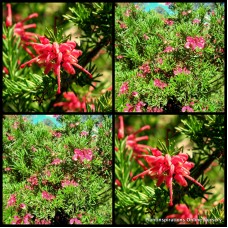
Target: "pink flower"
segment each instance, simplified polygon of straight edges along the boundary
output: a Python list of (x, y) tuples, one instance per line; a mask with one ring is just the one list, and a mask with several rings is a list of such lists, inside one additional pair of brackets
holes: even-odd
[(165, 5), (170, 6), (172, 3), (173, 2), (166, 2)]
[(182, 73), (187, 74), (187, 75), (191, 73), (192, 72), (185, 68), (187, 67), (184, 67), (183, 69), (180, 67), (176, 67), (178, 68), (174, 69), (173, 73), (174, 71), (174, 75), (177, 75)]
[(199, 49), (203, 49), (205, 44), (205, 41), (203, 37), (187, 37), (186, 40), (187, 42), (185, 44), (185, 48), (189, 49), (190, 47), (193, 51), (194, 50), (198, 47)]
[(16, 216), (14, 216), (14, 220), (10, 223), (13, 224), (21, 224), (22, 223), (22, 219), (20, 217)]
[(75, 49), (76, 47), (76, 43), (72, 41), (68, 41), (59, 45), (56, 41), (52, 44), (50, 44), (50, 42), (47, 38), (43, 37), (39, 37), (41, 43), (33, 43), (32, 46), (38, 55), (38, 56), (28, 61), (20, 66), (20, 68), (24, 68), (26, 65), (30, 65), (33, 63), (37, 63), (46, 67), (44, 73), (47, 74), (52, 70), (53, 70), (54, 74), (57, 78), (58, 84), (58, 88), (57, 93), (59, 94), (61, 93), (60, 86), (61, 80), (60, 75), (60, 71), (61, 65), (67, 73), (74, 75), (75, 73), (74, 65), (76, 67), (85, 73), (91, 78), (92, 78), (92, 76), (88, 71), (78, 64), (78, 58), (82, 55), (82, 51), (80, 50)]
[(55, 197), (55, 196), (51, 194), (46, 191), (43, 191), (42, 194), (42, 198), (43, 198), (50, 201), (51, 199), (52, 201)]
[(164, 181), (170, 193), (170, 206), (174, 205), (173, 204), (173, 196), (172, 183), (175, 179), (177, 183), (182, 186), (186, 187), (188, 184), (186, 180), (184, 179), (186, 178), (190, 180), (196, 184), (201, 187), (202, 190), (205, 190), (203, 186), (200, 183), (190, 176), (190, 171), (188, 171), (194, 167), (194, 163), (186, 161), (188, 160), (188, 155), (183, 153), (180, 153), (171, 157), (169, 154), (164, 155), (166, 156), (160, 155), (156, 156), (152, 155), (144, 155), (143, 157), (148, 164), (149, 164), (150, 168), (132, 178), (133, 182), (134, 181), (140, 177), (144, 177), (145, 175), (149, 175), (152, 179), (157, 179), (157, 186), (160, 186)]
[(6, 133), (8, 140), (11, 141), (15, 140), (15, 137), (11, 135), (10, 135), (7, 133)]
[(116, 59), (121, 59), (125, 57), (121, 55), (120, 55), (116, 57), (118, 58)]
[(146, 104), (141, 101), (137, 103), (135, 107), (136, 112), (142, 112), (142, 111), (141, 107), (142, 109)]
[(132, 91), (132, 96), (137, 97), (138, 96), (138, 92), (134, 91), (133, 93)]
[(35, 220), (35, 224), (42, 224), (46, 225), (51, 224), (51, 221), (47, 220), (44, 219), (40, 220), (36, 218)]
[(63, 180), (61, 183), (62, 187), (71, 186), (76, 186), (74, 187), (78, 186), (78, 182), (77, 184), (74, 180), (68, 181), (70, 180)]
[(140, 8), (140, 6), (136, 4), (135, 5), (135, 9), (139, 10)]
[(14, 206), (16, 203), (16, 194), (11, 194), (9, 199), (7, 203), (7, 207)]
[(163, 112), (163, 108), (153, 107), (148, 107), (147, 110), (147, 112)]
[(172, 26), (174, 23), (174, 21), (167, 19), (164, 20), (165, 24), (166, 24), (170, 26)]
[(124, 112), (133, 112), (134, 110), (134, 106), (130, 104), (126, 104), (127, 108), (124, 109)]
[(30, 214), (26, 214), (23, 219), (23, 224), (30, 224), (29, 219), (33, 218), (34, 217)]
[(125, 11), (127, 12), (124, 13), (125, 16), (129, 17), (131, 12), (131, 10), (129, 9)]
[(122, 94), (126, 94), (128, 91), (129, 87), (128, 86), (128, 82), (124, 82), (121, 86), (119, 93), (119, 95)]
[(28, 183), (29, 181), (31, 185), (34, 186), (38, 186), (38, 179), (36, 175), (34, 175), (27, 179)]
[(81, 112), (86, 111), (86, 105), (85, 101), (80, 101), (78, 97), (72, 92), (64, 92), (63, 95), (66, 100), (67, 100), (66, 102), (62, 102), (56, 103), (55, 102), (54, 107), (61, 107), (62, 105), (63, 110), (69, 112), (77, 111)]
[(52, 134), (54, 137), (59, 138), (63, 135), (59, 132), (55, 132), (55, 130)]
[(34, 153), (35, 152), (38, 150), (33, 146), (32, 145), (31, 149)]
[(3, 170), (8, 171), (12, 170), (11, 169), (10, 167), (7, 167)]
[(51, 164), (52, 165), (57, 165), (62, 163), (63, 161), (61, 159), (57, 158), (53, 160)]
[(26, 209), (26, 206), (24, 203), (20, 204), (19, 208), (20, 207), (22, 209)]
[(158, 79), (155, 79), (154, 82), (154, 86), (158, 87), (162, 89), (163, 89), (167, 86), (169, 86), (167, 84)]
[(81, 221), (76, 218), (72, 218), (71, 220), (70, 218), (70, 224), (82, 224)]
[(202, 21), (198, 19), (194, 19), (192, 23), (194, 24), (198, 24)]
[[(36, 28), (36, 24), (32, 24), (24, 25), (24, 21), (25, 22), (33, 18), (38, 17), (38, 14), (36, 13), (32, 13), (34, 14), (31, 14), (27, 17), (21, 21), (15, 24), (14, 31), (14, 35), (16, 35), (20, 36), (21, 40), (27, 42), (31, 40), (35, 42), (37, 42), (36, 41), (35, 37), (39, 37), (39, 35), (31, 32), (27, 32), (26, 30), (30, 28)], [(7, 3), (9, 4), (6, 4), (7, 10), (7, 14), (8, 14), (6, 18), (6, 27), (10, 27), (13, 25), (12, 22), (12, 15), (11, 4)], [(24, 45), (23, 49), (25, 47)]]
[(125, 29), (129, 27), (125, 24), (126, 23), (121, 22), (123, 23), (120, 23), (120, 28)]
[(181, 219), (181, 222), (178, 224), (186, 224), (190, 222), (191, 223), (192, 223), (191, 220), (196, 222), (194, 223), (198, 224), (199, 223), (198, 220), (198, 214), (197, 210), (195, 210), (195, 214), (193, 214), (185, 204), (179, 204), (175, 206), (176, 210), (180, 213), (176, 214), (172, 214), (165, 217), (171, 219)]
[(162, 64), (163, 62), (162, 58), (159, 58), (158, 61), (159, 64)]
[(145, 34), (143, 36), (143, 38), (146, 40), (150, 39), (148, 38), (150, 37)]
[(168, 46), (168, 48), (167, 46), (163, 52), (165, 53), (168, 53), (174, 51), (174, 48), (170, 46)]
[(75, 149), (74, 152), (75, 153), (73, 157), (72, 156), (72, 160), (77, 161), (79, 158), (80, 162), (81, 162), (85, 161), (83, 160), (91, 161), (93, 157), (92, 150), (90, 149)]
[(88, 136), (90, 134), (88, 132), (84, 131), (82, 131), (80, 135), (81, 136)]
[(151, 71), (150, 67), (148, 63), (144, 63), (143, 65), (138, 68), (141, 70), (142, 70), (144, 75), (151, 73)]
[(189, 106), (183, 106), (182, 108), (182, 112), (194, 112), (193, 108), (192, 108)]
[(186, 11), (183, 11), (182, 14), (184, 16), (188, 14)]

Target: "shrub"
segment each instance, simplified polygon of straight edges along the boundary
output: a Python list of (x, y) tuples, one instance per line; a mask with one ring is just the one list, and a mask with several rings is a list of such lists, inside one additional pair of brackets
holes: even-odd
[(133, 112), (165, 112), (169, 113), (210, 111), (211, 112), (224, 112), (224, 4), (215, 2), (213, 12), (209, 6), (203, 3), (199, 4), (193, 3), (172, 3), (169, 7), (174, 13), (170, 15), (166, 13), (161, 14), (153, 10), (146, 12), (138, 5), (131, 3), (125, 4), (117, 4), (115, 14), (115, 31), (116, 35), (115, 48), (116, 105), (115, 109), (118, 111)]
[[(3, 124), (3, 224), (69, 224), (111, 224), (112, 220), (111, 200), (112, 170), (112, 147), (111, 118), (104, 116), (102, 120), (95, 119), (90, 116), (83, 120), (82, 116), (57, 116), (58, 120), (63, 123), (61, 127), (49, 126), (43, 123), (33, 124), (28, 116), (7, 116), (6, 114)], [(87, 132), (86, 136), (82, 132)]]

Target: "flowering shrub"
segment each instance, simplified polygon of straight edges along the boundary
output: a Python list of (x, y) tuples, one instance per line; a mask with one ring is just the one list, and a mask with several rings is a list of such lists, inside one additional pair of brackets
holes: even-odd
[[(62, 123), (61, 127), (51, 126), (45, 125), (45, 121), (34, 125), (30, 119), (30, 115), (24, 121), (22, 116), (17, 116), (5, 115), (3, 122), (3, 205), (3, 224), (50, 224), (54, 225), (71, 224), (112, 224), (112, 218), (112, 133), (111, 129), (112, 125), (112, 120), (107, 116), (97, 116), (93, 119), (91, 116), (61, 115), (56, 118)], [(7, 134), (14, 136), (14, 141), (8, 139)], [(81, 132), (87, 132), (87, 136), (81, 136)], [(13, 128), (16, 122), (18, 126), (17, 129)]]
[[(3, 76), (3, 105), (4, 111), (11, 112), (32, 112), (36, 111), (41, 112), (52, 112), (56, 111), (73, 112), (111, 111), (111, 93), (112, 89), (111, 82), (111, 75), (112, 11), (112, 3), (77, 3), (73, 4), (63, 3), (45, 3), (40, 6), (36, 3), (8, 3), (3, 5)], [(64, 102), (66, 98), (70, 102)], [(24, 18), (22, 15), (28, 15)]]
[[(164, 112), (168, 113), (191, 112), (202, 112), (206, 111), (215, 112), (224, 112), (224, 4), (220, 3), (209, 4), (199, 3), (185, 3), (170, 3), (169, 7), (174, 13), (170, 15), (167, 13), (162, 14), (152, 10), (148, 12), (144, 11), (143, 5), (130, 3), (120, 3), (115, 6), (115, 80), (116, 86), (115, 95), (115, 107), (116, 111), (124, 112)], [(140, 101), (144, 104), (138, 111), (135, 107)], [(137, 92), (139, 96), (135, 97), (131, 96), (132, 92)], [(184, 108), (189, 106), (192, 101), (193, 103), (190, 108)]]
[(115, 192), (116, 196), (115, 201), (115, 223), (120, 224), (163, 225), (188, 224), (224, 224), (224, 145), (225, 141), (224, 128), (224, 115), (188, 116), (144, 116), (117, 116), (116, 121), (115, 156)]

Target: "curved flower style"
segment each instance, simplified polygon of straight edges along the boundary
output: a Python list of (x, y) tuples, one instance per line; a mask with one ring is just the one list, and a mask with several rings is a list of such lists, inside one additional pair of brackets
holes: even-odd
[(182, 221), (178, 224), (186, 224), (186, 221), (190, 220), (194, 220), (195, 218), (195, 223), (198, 224), (198, 213), (196, 208), (194, 215), (185, 204), (179, 204), (175, 206), (176, 210), (180, 213), (178, 214), (172, 214), (165, 217), (168, 218), (172, 219), (173, 218), (183, 220), (183, 223)]
[(72, 92), (64, 92), (63, 95), (67, 101), (65, 102), (59, 102), (54, 104), (54, 108), (55, 107), (59, 106), (60, 108), (62, 105), (63, 110), (67, 111), (68, 112), (79, 111), (86, 112), (86, 105), (85, 98), (83, 98), (83, 101), (80, 101), (78, 97)]
[(60, 86), (61, 81), (60, 74), (60, 70), (61, 66), (63, 67), (66, 72), (73, 75), (75, 74), (75, 70), (73, 66), (77, 67), (78, 68), (85, 73), (92, 79), (92, 75), (88, 71), (78, 64), (78, 58), (82, 55), (82, 51), (80, 50), (75, 49), (76, 47), (76, 43), (72, 41), (68, 41), (59, 45), (56, 41), (52, 45), (49, 40), (49, 39), (40, 36), (39, 39), (41, 43), (33, 43), (31, 44), (34, 49), (38, 55), (38, 56), (28, 61), (20, 66), (20, 68), (24, 68), (26, 65), (30, 65), (33, 63), (37, 63), (46, 67), (44, 73), (47, 74), (52, 70), (54, 71), (54, 75), (57, 77), (58, 81), (58, 88), (57, 93), (59, 94), (61, 93)]
[[(36, 24), (33, 23), (33, 24), (24, 25), (25, 22), (33, 18), (38, 17), (38, 14), (36, 13), (32, 13), (34, 14), (31, 14), (27, 17), (21, 21), (16, 23), (15, 26), (14, 31), (14, 35), (16, 35), (20, 36), (21, 40), (26, 42), (31, 41), (37, 42), (35, 37), (39, 37), (39, 35), (31, 32), (27, 32), (26, 30), (30, 28), (36, 28)], [(7, 3), (9, 4), (6, 4), (7, 9), (6, 26), (6, 27), (10, 27), (13, 25), (12, 20), (12, 13), (11, 4)]]
[(132, 180), (134, 181), (140, 177), (144, 178), (145, 175), (148, 175), (155, 179), (157, 179), (157, 186), (160, 186), (164, 181), (166, 185), (170, 192), (170, 206), (174, 205), (173, 204), (173, 196), (172, 183), (174, 179), (178, 184), (185, 187), (188, 185), (186, 180), (184, 179), (186, 178), (190, 180), (196, 184), (201, 187), (202, 190), (206, 190), (205, 189), (200, 183), (190, 176), (190, 171), (188, 171), (194, 167), (194, 163), (186, 161), (188, 160), (188, 155), (183, 153), (179, 153), (179, 154), (172, 157), (168, 154), (164, 155), (166, 156), (160, 155), (156, 156), (152, 155), (152, 156), (148, 155), (140, 156), (145, 159), (148, 164), (149, 164), (150, 168), (139, 174), (133, 177)]

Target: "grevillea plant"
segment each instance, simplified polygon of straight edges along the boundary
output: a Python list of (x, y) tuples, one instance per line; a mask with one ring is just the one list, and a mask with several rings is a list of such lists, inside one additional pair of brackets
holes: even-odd
[(60, 128), (51, 124), (47, 121), (36, 124), (32, 122), (31, 116), (21, 116), (5, 115), (3, 121), (3, 152), (2, 156), (3, 162), (3, 202), (2, 206), (3, 212), (3, 224), (50, 224), (54, 225), (81, 224), (112, 224), (112, 218), (112, 120), (109, 116), (95, 116), (97, 117), (72, 115), (66, 116), (55, 116), (61, 124)]
[(111, 111), (112, 108), (111, 95), (112, 88), (111, 83), (111, 66), (112, 20), (112, 3), (77, 3), (73, 4), (65, 3), (60, 4), (56, 3), (45, 3), (40, 6), (36, 3), (20, 3), (18, 4), (12, 3), (3, 4), (3, 109), (7, 112), (73, 112)]
[(185, 3), (168, 3), (170, 10), (172, 14), (155, 10), (145, 11), (145, 5), (132, 3), (121, 3), (116, 5), (115, 10), (115, 81), (116, 85), (115, 98), (115, 110), (123, 112), (164, 112), (168, 113), (191, 112), (202, 112), (206, 111), (215, 112), (224, 112), (224, 106), (224, 30), (225, 32), (224, 15), (225, 12), (223, 3)]
[(120, 116), (116, 117), (115, 158), (115, 224), (167, 225), (182, 224), (224, 224), (224, 145), (225, 141), (224, 128), (224, 115), (186, 116), (144, 116)]

